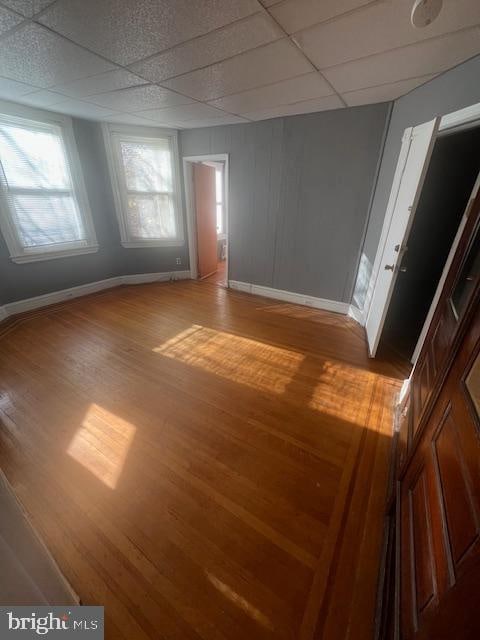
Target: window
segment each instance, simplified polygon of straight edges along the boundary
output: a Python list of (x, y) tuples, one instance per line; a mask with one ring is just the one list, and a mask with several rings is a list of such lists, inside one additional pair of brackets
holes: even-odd
[(223, 217), (224, 219), (223, 211), (223, 169), (216, 169), (216, 223), (217, 235), (221, 235), (224, 233), (223, 226)]
[(177, 140), (175, 132), (167, 132), (157, 129), (142, 129), (139, 136), (137, 127), (135, 134), (130, 127), (109, 124), (104, 126), (104, 135), (121, 235), (122, 245), (126, 247), (162, 246), (183, 244), (183, 223), (179, 213), (178, 194), (177, 186), (179, 183), (177, 169), (178, 165)]
[(43, 120), (39, 112), (18, 106), (13, 113), (0, 113), (0, 177), (2, 196), (2, 207), (0, 225), (12, 258), (16, 262), (25, 262), (92, 252), (98, 249), (75, 147), (71, 119), (61, 116), (52, 116), (52, 120)]

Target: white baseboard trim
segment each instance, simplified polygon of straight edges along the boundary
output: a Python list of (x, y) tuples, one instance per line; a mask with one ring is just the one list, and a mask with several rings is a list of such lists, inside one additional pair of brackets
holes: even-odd
[(190, 279), (190, 271), (175, 271), (167, 272), (139, 274), (120, 276), (110, 278), (69, 288), (34, 297), (6, 304), (0, 308), (0, 321), (8, 317), (86, 295), (122, 285), (126, 285), (187, 279)]
[(138, 284), (156, 282), (161, 282), (173, 280), (182, 280), (191, 278), (191, 273), (188, 269), (187, 271), (160, 272), (156, 273), (138, 274), (120, 276), (121, 284)]
[(259, 285), (237, 281), (229, 280), (229, 287), (236, 290), (292, 303), (334, 312), (347, 315), (351, 306), (347, 303), (329, 300), (292, 292), (281, 290)]
[(365, 324), (365, 319), (363, 311), (359, 309), (356, 305), (350, 304), (349, 306), (348, 315), (353, 319), (359, 324), (362, 326), (366, 325)]

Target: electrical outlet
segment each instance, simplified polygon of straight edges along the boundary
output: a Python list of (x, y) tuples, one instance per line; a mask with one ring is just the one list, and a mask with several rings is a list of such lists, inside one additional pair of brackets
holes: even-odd
[(181, 258), (179, 257), (176, 258), (176, 263), (177, 265), (181, 265)]

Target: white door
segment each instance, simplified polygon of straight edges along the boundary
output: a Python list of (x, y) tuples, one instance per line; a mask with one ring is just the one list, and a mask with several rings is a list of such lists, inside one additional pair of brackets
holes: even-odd
[(375, 356), (393, 290), (408, 236), (415, 213), (437, 133), (440, 118), (435, 119), (411, 129), (407, 129), (402, 140), (402, 146), (389, 200), (375, 265), (377, 273), (366, 323), (366, 328), (370, 357)]

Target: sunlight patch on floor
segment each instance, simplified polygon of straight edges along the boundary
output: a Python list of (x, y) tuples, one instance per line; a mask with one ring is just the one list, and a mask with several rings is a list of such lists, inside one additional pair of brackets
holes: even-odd
[(160, 346), (155, 348), (154, 352), (227, 379), (256, 389), (279, 394), (284, 393), (305, 357), (302, 354), (232, 334), (196, 325), (191, 327), (172, 338)]
[(207, 571), (207, 578), (216, 589), (229, 600), (244, 611), (248, 616), (265, 628), (274, 631), (275, 629), (269, 618), (247, 600), (211, 573)]
[(110, 488), (115, 489), (135, 434), (136, 427), (96, 404), (91, 404), (86, 414), (81, 426), (75, 434), (67, 450), (68, 454)]

